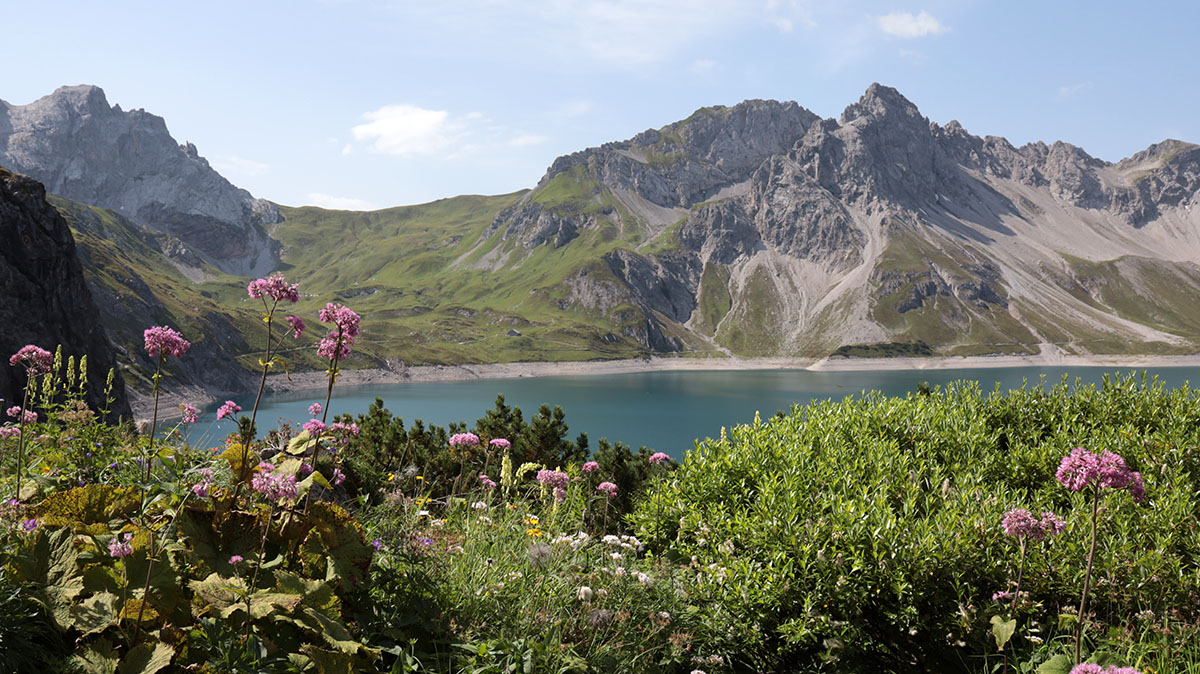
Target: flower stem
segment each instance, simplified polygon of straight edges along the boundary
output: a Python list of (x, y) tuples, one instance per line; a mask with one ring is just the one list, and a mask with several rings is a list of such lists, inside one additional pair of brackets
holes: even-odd
[(14, 498), (20, 501), (20, 491), (24, 476), (23, 455), (26, 437), (26, 429), (25, 415), (27, 414), (30, 397), (30, 392), (32, 381), (34, 375), (32, 370), (28, 370), (23, 402), (21, 410), (20, 427), (20, 433), (18, 445), (18, 463), (16, 477), (16, 486)]
[(1075, 662), (1080, 663), (1082, 637), (1085, 618), (1086, 605), (1090, 586), (1090, 578), (1093, 566), (1093, 562), (1096, 545), (1098, 512), (1099, 487), (1092, 486), (1093, 496), (1091, 523), (1091, 537), (1088, 555), (1081, 601), (1078, 614), (1078, 622), (1076, 627)]
[(154, 384), (153, 392), (154, 396), (154, 406), (152, 418), (152, 423), (149, 441), (149, 448), (146, 460), (146, 469), (145, 480), (149, 483), (151, 476), (151, 469), (154, 451), (154, 444), (156, 431), (162, 366), (166, 356), (166, 352), (160, 351), (156, 372), (153, 378)]
[(270, 524), (274, 514), (276, 504), (272, 501), (269, 512), (263, 527), (263, 532), (261, 537), (257, 563), (250, 584), (247, 588), (247, 594), (246, 641), (249, 643), (251, 622), (250, 601), (250, 594), (253, 593), (256, 586), (258, 574), (264, 561), (263, 557), (265, 553), (265, 546), (268, 535)]
[[(336, 357), (330, 359), (330, 366), (328, 374), (327, 396), (322, 412), (322, 424), (326, 421), (333, 388), (338, 374), (339, 361)], [(319, 440), (314, 445), (313, 453), (311, 460), (311, 467), (316, 471), (321, 444)], [(312, 498), (312, 490), (310, 489), (305, 500), (304, 514), (307, 514)], [(341, 337), (339, 333), (338, 343), (340, 348)]]
[(1020, 598), (1020, 590), (1026, 558), (1027, 546), (1027, 539), (1023, 535), (1020, 540), (1020, 557), (1019, 568), (1015, 590), (1010, 606), (1010, 616), (1015, 615), (1016, 605)]

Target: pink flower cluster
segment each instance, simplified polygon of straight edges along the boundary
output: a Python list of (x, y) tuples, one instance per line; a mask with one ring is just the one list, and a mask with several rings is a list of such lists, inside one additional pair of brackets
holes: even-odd
[(234, 401), (228, 400), (218, 409), (217, 416), (218, 420), (233, 416), (235, 414), (242, 411), (242, 407), (236, 404)]
[(1110, 451), (1105, 451), (1099, 454), (1079, 447), (1063, 458), (1056, 473), (1056, 479), (1069, 490), (1076, 491), (1092, 486), (1099, 488), (1128, 489), (1136, 503), (1144, 502), (1145, 494), (1144, 484), (1140, 473), (1130, 470), (1121, 456)]
[(536, 476), (537, 481), (541, 484), (557, 489), (561, 489), (565, 490), (569, 484), (570, 480), (568, 473), (553, 470), (539, 470)]
[(14, 406), (9, 408), (6, 412), (9, 417), (17, 419), (26, 424), (36, 423), (38, 419), (38, 414), (31, 410), (24, 410), (23, 412), (20, 406)]
[(594, 471), (599, 470), (599, 466), (598, 462), (594, 461), (589, 461), (584, 463), (581, 469), (583, 473), (589, 473)]
[(44, 373), (49, 371), (53, 362), (53, 356), (47, 351), (35, 345), (30, 344), (19, 349), (10, 359), (10, 366), (24, 366), (30, 376)]
[(145, 348), (151, 357), (157, 357), (161, 354), (170, 354), (178, 358), (184, 355), (191, 345), (187, 340), (183, 339), (180, 333), (166, 326), (155, 326), (144, 331)]
[(656, 452), (651, 455), (649, 459), (649, 463), (655, 465), (661, 465), (666, 463), (671, 459), (666, 453), (660, 452)]
[(252, 479), (252, 488), (261, 493), (269, 500), (276, 502), (286, 499), (294, 499), (297, 495), (296, 478), (294, 474), (276, 472), (274, 464), (263, 462), (258, 465), (258, 472)]
[(488, 445), (501, 449), (508, 449), (511, 447), (511, 443), (509, 440), (502, 438), (495, 438), (490, 441)]
[(356, 423), (352, 422), (348, 424), (343, 422), (335, 422), (328, 428), (332, 432), (341, 432), (351, 436), (359, 436), (360, 430)]
[(192, 486), (193, 493), (199, 498), (209, 498), (210, 492), (213, 482), (214, 471), (211, 469), (200, 469), (198, 472), (202, 480)]
[(360, 315), (340, 304), (327, 303), (326, 307), (319, 312), (319, 317), (322, 322), (335, 324), (337, 330), (328, 334), (318, 345), (318, 355), (334, 361), (340, 361), (350, 354), (354, 342), (360, 331)]
[(297, 339), (299, 338), (306, 328), (306, 325), (302, 318), (294, 316), (287, 316), (286, 319), (292, 331), (294, 332), (293, 337)]
[(1104, 667), (1097, 664), (1089, 663), (1082, 663), (1075, 666), (1070, 670), (1069, 674), (1141, 674), (1141, 672), (1135, 668), (1131, 667), (1119, 667), (1111, 665)]
[(326, 431), (326, 425), (318, 419), (312, 419), (303, 424), (303, 429), (308, 432), (310, 436), (316, 438)]
[(133, 533), (126, 533), (122, 536), (114, 536), (108, 547), (111, 556), (115, 558), (124, 558), (132, 553), (132, 546), (131, 541), (133, 537)]
[(20, 427), (9, 424), (0, 427), (0, 438), (14, 438), (20, 436)]
[(190, 404), (185, 403), (180, 406), (182, 413), (182, 423), (193, 424), (198, 422), (198, 418), (199, 412), (197, 408)]
[(614, 498), (617, 494), (619, 488), (614, 483), (607, 481), (599, 483), (596, 489), (605, 494), (610, 498)]
[(1002, 524), (1005, 535), (1016, 537), (1023, 537), (1038, 541), (1044, 540), (1046, 537), (1060, 534), (1065, 528), (1065, 522), (1052, 512), (1044, 510), (1039, 519), (1026, 509), (1018, 508), (1005, 513)]
[(480, 444), (480, 439), (476, 434), (468, 432), (466, 433), (459, 433), (452, 435), (449, 439), (449, 445), (452, 447), (472, 447)]
[(344, 473), (339, 468), (335, 468), (332, 474), (332, 478), (330, 480), (331, 486), (337, 486), (341, 484), (345, 481), (346, 477)]
[(497, 486), (496, 482), (487, 475), (481, 474), (479, 477), (482, 486), (487, 489), (491, 490), (496, 488)]
[(309, 416), (315, 417), (321, 415), (323, 410), (321, 403), (314, 403), (308, 407)]
[(295, 303), (299, 301), (298, 284), (288, 284), (282, 274), (278, 272), (265, 279), (261, 278), (250, 282), (247, 289), (250, 298), (260, 298), (267, 295), (276, 302), (285, 300)]

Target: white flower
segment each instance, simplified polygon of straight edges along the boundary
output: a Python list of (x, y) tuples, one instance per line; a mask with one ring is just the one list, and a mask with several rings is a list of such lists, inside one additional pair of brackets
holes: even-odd
[(580, 601), (585, 602), (589, 602), (592, 600), (594, 593), (590, 587), (586, 586), (581, 586), (577, 591), (577, 596)]
[(613, 572), (614, 575), (618, 577), (624, 577), (627, 573), (625, 568), (618, 566)]
[(610, 554), (610, 556), (614, 561), (623, 559), (623, 557), (621, 553), (617, 552), (614, 552)]
[(429, 511), (427, 510), (420, 510), (416, 513), (418, 517), (425, 517), (430, 515)]
[(486, 509), (488, 507), (487, 504), (481, 501), (476, 501), (471, 506), (473, 509), (480, 510)]
[(644, 585), (648, 585), (651, 579), (648, 575), (644, 573), (639, 571), (634, 571), (633, 575), (639, 583)]

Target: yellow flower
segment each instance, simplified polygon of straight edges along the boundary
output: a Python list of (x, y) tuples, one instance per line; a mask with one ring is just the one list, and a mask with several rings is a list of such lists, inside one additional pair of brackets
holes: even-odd
[(528, 525), (537, 526), (540, 522), (538, 517), (534, 515), (527, 515), (524, 522)]
[(419, 481), (423, 481), (424, 480), (423, 476), (418, 475), (414, 478)]
[(537, 528), (529, 528), (526, 532), (528, 536), (535, 537), (540, 537), (543, 533)]
[(395, 477), (394, 473), (388, 473), (387, 477), (387, 481), (393, 481)]

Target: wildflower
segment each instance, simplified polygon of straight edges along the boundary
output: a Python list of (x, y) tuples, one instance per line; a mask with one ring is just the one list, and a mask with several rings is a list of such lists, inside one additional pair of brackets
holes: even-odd
[(10, 424), (5, 424), (4, 426), (0, 426), (0, 438), (14, 438), (20, 436), (20, 429), (18, 426), (14, 426)]
[(690, 672), (690, 674), (706, 674), (705, 670), (695, 669)]
[(375, 539), (371, 541), (371, 545), (377, 552), (383, 549), (384, 545), (381, 539)]
[(669, 456), (665, 453), (661, 452), (656, 452), (651, 455), (649, 459), (649, 463), (655, 465), (661, 465), (666, 463), (670, 460)]
[(537, 481), (544, 485), (560, 489), (565, 489), (569, 484), (570, 479), (567, 473), (554, 470), (539, 470), (536, 476)]
[(638, 582), (643, 585), (649, 585), (651, 581), (650, 576), (640, 571), (636, 571), (632, 574)]
[(133, 536), (133, 533), (125, 533), (123, 538), (114, 536), (108, 547), (111, 556), (115, 558), (123, 558), (132, 553), (132, 546), (130, 542)]
[(1063, 458), (1056, 473), (1056, 478), (1063, 486), (1072, 491), (1079, 491), (1087, 487), (1125, 489), (1129, 490), (1135, 502), (1140, 503), (1144, 500), (1144, 484), (1140, 473), (1130, 470), (1121, 456), (1110, 451), (1097, 454), (1079, 446)]
[(240, 563), (244, 561), (244, 558), (240, 555), (234, 554), (229, 559), (229, 564), (235, 566)]
[(496, 482), (492, 480), (489, 476), (485, 475), (480, 475), (479, 478), (482, 486), (487, 489), (492, 490), (496, 488), (497, 486)]
[(257, 473), (252, 480), (252, 488), (262, 494), (270, 501), (278, 502), (287, 499), (297, 498), (296, 475), (287, 473), (280, 473), (269, 470)]
[(423, 537), (419, 539), (418, 538), (418, 542), (425, 547), (429, 547), (433, 545), (433, 541), (427, 537)]
[(187, 340), (183, 339), (180, 333), (166, 326), (155, 326), (144, 331), (145, 348), (151, 357), (158, 357), (162, 354), (170, 354), (178, 358), (184, 355), (191, 345)]
[(1045, 536), (1052, 536), (1060, 534), (1065, 530), (1066, 524), (1064, 521), (1052, 512), (1048, 511), (1043, 511), (1041, 515), (1041, 527)]
[(581, 586), (577, 591), (577, 596), (580, 601), (586, 603), (590, 602), (595, 594), (589, 586)]
[(345, 474), (339, 468), (335, 468), (332, 475), (330, 482), (332, 486), (338, 486), (344, 482), (346, 478)]
[(294, 316), (287, 316), (286, 319), (293, 333), (294, 338), (298, 339), (306, 328), (306, 325), (302, 318)]
[(479, 438), (476, 434), (467, 432), (469, 433), (460, 433), (452, 435), (449, 440), (449, 445), (452, 447), (472, 447), (480, 444)]
[(331, 333), (319, 342), (317, 352), (319, 356), (332, 360), (340, 361), (346, 358), (351, 352), (351, 347), (354, 343), (352, 338), (345, 337)]
[(249, 298), (260, 298), (267, 295), (276, 302), (285, 300), (295, 303), (299, 301), (298, 284), (288, 284), (282, 274), (278, 272), (267, 278), (262, 278), (251, 281), (248, 285), (247, 290)]
[(460, 554), (465, 552), (464, 548), (460, 545), (452, 545), (447, 548), (447, 552), (451, 553)]
[(614, 498), (617, 494), (618, 488), (614, 483), (606, 481), (600, 483), (597, 487), (597, 491), (604, 493), (610, 498)]
[(494, 447), (501, 449), (508, 449), (512, 446), (509, 440), (502, 438), (496, 438), (489, 441), (489, 446)]
[(340, 432), (352, 436), (359, 436), (360, 430), (356, 423), (334, 422), (329, 428), (331, 432)]
[(241, 406), (236, 404), (233, 400), (228, 400), (218, 409), (217, 416), (218, 420), (233, 416), (235, 414), (242, 411)]
[(329, 302), (324, 309), (320, 310), (319, 315), (320, 321), (326, 323), (334, 323), (342, 334), (352, 340), (359, 335), (361, 317), (353, 311), (339, 304)]
[(478, 501), (471, 504), (472, 509), (481, 510), (487, 509), (487, 504), (482, 501)]
[(1016, 508), (1005, 513), (1002, 523), (1003, 530), (1006, 535), (1019, 538), (1024, 537), (1040, 541), (1043, 537), (1043, 531), (1040, 520), (1034, 517), (1028, 510), (1021, 508)]
[(26, 368), (28, 377), (50, 371), (53, 361), (53, 356), (47, 351), (35, 345), (30, 344), (23, 347), (10, 357), (10, 365), (15, 367), (22, 366)]
[(540, 518), (535, 515), (527, 514), (525, 518), (525, 523), (529, 525), (536, 525), (540, 523)]
[(599, 469), (599, 464), (595, 461), (589, 461), (584, 463), (581, 469), (583, 473), (588, 473)]
[(199, 412), (197, 408), (190, 404), (185, 403), (180, 405), (182, 413), (182, 423), (193, 424), (198, 422), (198, 418)]
[(528, 528), (526, 531), (527, 535), (531, 537), (538, 537), (542, 536), (542, 532), (539, 528), (533, 527), (535, 528)]
[(316, 402), (309, 406), (308, 411), (311, 417), (316, 417), (322, 414), (323, 408), (320, 402)]
[(567, 496), (567, 492), (563, 489), (559, 487), (555, 487), (553, 490), (553, 496), (556, 502), (560, 503), (565, 502)]
[(303, 425), (303, 429), (309, 433), (313, 437), (319, 437), (326, 429), (326, 425), (318, 419), (311, 419)]
[(24, 519), (21, 524), (21, 530), (26, 533), (36, 530), (39, 524), (37, 519)]
[(298, 469), (298, 473), (299, 477), (303, 478), (309, 475), (315, 471), (312, 465), (306, 463), (301, 465)]
[(1130, 667), (1119, 667), (1112, 665), (1101, 667), (1100, 665), (1091, 663), (1082, 663), (1075, 666), (1071, 669), (1069, 674), (1141, 674), (1136, 668)]

